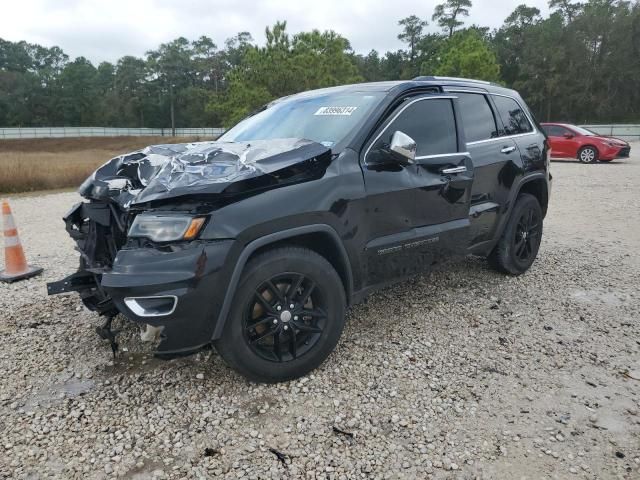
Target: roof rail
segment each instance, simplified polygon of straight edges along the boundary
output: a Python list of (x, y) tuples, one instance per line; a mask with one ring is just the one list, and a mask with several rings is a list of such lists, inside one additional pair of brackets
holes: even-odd
[(482, 84), (487, 85), (493, 85), (493, 83), (491, 82), (473, 79), (464, 78), (456, 77), (431, 76), (430, 76), (419, 76), (412, 79), (415, 81), (439, 81), (443, 80), (448, 81), (454, 81), (474, 83)]

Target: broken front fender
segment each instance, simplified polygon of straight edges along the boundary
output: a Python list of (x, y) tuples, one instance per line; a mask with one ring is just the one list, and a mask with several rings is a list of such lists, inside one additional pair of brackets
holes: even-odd
[[(78, 190), (88, 201), (75, 206), (65, 218), (67, 230), (77, 243), (81, 258), (79, 272), (49, 286), (49, 294), (78, 291), (87, 307), (110, 318), (119, 311), (136, 322), (165, 327), (157, 353), (177, 353), (193, 350), (211, 341), (218, 312), (227, 289), (227, 280), (234, 263), (225, 260), (233, 240), (215, 240), (175, 241), (166, 238), (160, 242), (150, 236), (128, 235), (137, 215), (155, 213), (159, 207), (175, 214), (206, 216), (229, 204), (266, 191), (321, 178), (331, 161), (331, 150), (316, 142), (300, 139), (275, 139), (247, 142), (204, 142), (191, 144), (159, 145), (114, 158), (95, 171)], [(236, 238), (231, 235), (216, 238)]]
[(113, 301), (118, 310), (131, 320), (141, 323), (163, 328), (157, 353), (162, 355), (190, 352), (211, 342), (219, 311), (226, 293), (228, 283), (227, 260), (234, 240), (223, 240), (206, 242), (195, 242), (177, 247), (170, 251), (150, 248), (123, 249), (118, 252), (111, 271), (102, 275), (101, 285)]

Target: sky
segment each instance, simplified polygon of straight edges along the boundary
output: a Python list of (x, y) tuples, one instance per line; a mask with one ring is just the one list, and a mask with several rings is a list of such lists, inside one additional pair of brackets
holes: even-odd
[[(225, 39), (241, 31), (249, 31), (257, 43), (264, 43), (264, 29), (278, 20), (286, 20), (289, 34), (313, 29), (326, 30), (332, 29), (349, 39), (354, 50), (359, 53), (366, 53), (372, 49), (382, 52), (402, 48), (403, 44), (396, 38), (400, 28), (397, 24), (398, 20), (413, 14), (429, 21), (428, 32), (441, 30), (431, 19), (434, 7), (444, 0), (317, 0), (309, 2), (302, 0), (24, 0), (0, 0), (0, 38), (12, 41), (24, 40), (46, 46), (60, 46), (70, 57), (85, 56), (96, 64), (102, 61), (115, 61), (125, 55), (144, 56), (145, 52), (180, 36), (193, 40), (203, 35), (210, 37), (222, 48)], [(516, 6), (524, 2), (528, 5), (538, 7), (544, 15), (548, 12), (547, 0), (475, 0), (465, 23), (493, 27), (499, 27)]]

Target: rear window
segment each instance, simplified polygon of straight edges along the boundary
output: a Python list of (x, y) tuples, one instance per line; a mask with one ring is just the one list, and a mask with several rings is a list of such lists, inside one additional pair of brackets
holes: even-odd
[(493, 99), (504, 127), (503, 134), (506, 135), (512, 135), (532, 132), (533, 128), (522, 108), (513, 98), (493, 95)]
[(472, 142), (490, 139), (498, 136), (495, 118), (492, 110), (485, 95), (469, 93), (457, 93), (460, 112), (462, 119), (466, 140), (468, 142)]

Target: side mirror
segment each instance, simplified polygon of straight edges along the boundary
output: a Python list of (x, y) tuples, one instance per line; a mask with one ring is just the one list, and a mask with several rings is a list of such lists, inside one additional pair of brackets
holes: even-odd
[(392, 155), (398, 160), (403, 163), (410, 164), (414, 163), (415, 161), (417, 146), (416, 142), (409, 136), (401, 131), (395, 131), (392, 137), (389, 149)]
[(564, 133), (563, 137), (567, 139), (571, 139), (575, 137), (574, 136), (572, 133), (566, 132), (568, 133)]

